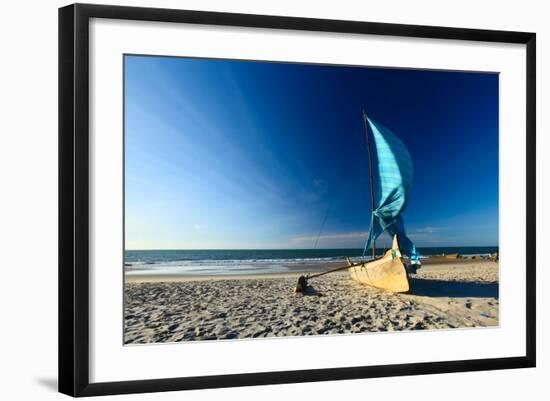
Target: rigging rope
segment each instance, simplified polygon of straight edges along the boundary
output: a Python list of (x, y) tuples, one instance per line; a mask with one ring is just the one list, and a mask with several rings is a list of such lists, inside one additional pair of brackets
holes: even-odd
[(313, 250), (314, 249), (316, 249), (318, 244), (319, 239), (322, 232), (330, 210), (330, 205), (326, 212), (323, 220), (319, 230), (318, 235), (315, 242)]

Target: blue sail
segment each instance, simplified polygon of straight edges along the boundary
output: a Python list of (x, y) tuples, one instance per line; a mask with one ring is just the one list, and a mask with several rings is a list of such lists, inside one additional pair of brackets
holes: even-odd
[(372, 247), (377, 238), (386, 230), (391, 236), (397, 235), (402, 253), (409, 256), (416, 263), (420, 258), (415, 246), (406, 234), (402, 214), (406, 207), (409, 194), (412, 186), (413, 166), (409, 152), (403, 143), (395, 134), (385, 127), (364, 115), (365, 119), (372, 134), (376, 164), (373, 173), (375, 180), (375, 205), (371, 218), (371, 226), (363, 254)]

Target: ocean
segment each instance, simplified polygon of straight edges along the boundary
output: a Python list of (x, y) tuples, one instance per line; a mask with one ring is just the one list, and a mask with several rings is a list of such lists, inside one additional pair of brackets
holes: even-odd
[[(363, 249), (281, 249), (277, 250), (125, 250), (125, 268), (127, 273), (133, 275), (145, 274), (219, 275), (239, 275), (287, 272), (294, 270), (307, 271), (316, 271), (321, 267), (337, 263), (345, 262), (345, 257), (349, 257), (356, 262), (362, 258)], [(424, 258), (433, 255), (458, 253), (465, 256), (476, 255), (487, 255), (498, 251), (498, 247), (422, 247), (417, 249)], [(383, 253), (385, 249), (378, 249), (378, 256)]]

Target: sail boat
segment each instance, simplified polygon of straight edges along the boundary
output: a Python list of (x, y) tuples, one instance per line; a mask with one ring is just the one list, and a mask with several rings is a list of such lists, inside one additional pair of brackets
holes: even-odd
[[(370, 118), (363, 112), (364, 123), (370, 171), (371, 210), (371, 224), (368, 238), (365, 244), (363, 256), (370, 247), (372, 251), (372, 260), (354, 264), (348, 260), (350, 274), (353, 279), (361, 283), (396, 292), (406, 292), (410, 289), (408, 273), (413, 272), (420, 266), (419, 255), (415, 246), (406, 234), (402, 214), (405, 210), (412, 183), (413, 167), (410, 155), (404, 144), (392, 131)], [(376, 258), (376, 240), (383, 232), (387, 232), (392, 238), (392, 247), (380, 258)], [(411, 264), (408, 269), (403, 260), (402, 251), (410, 258)]]
[[(363, 112), (364, 123), (370, 171), (371, 213), (371, 224), (368, 237), (364, 248), (363, 257), (368, 249), (372, 249), (372, 260), (354, 263), (347, 257), (348, 265), (339, 267), (325, 272), (299, 277), (295, 292), (305, 292), (308, 288), (308, 280), (334, 272), (349, 269), (351, 277), (360, 283), (394, 292), (406, 292), (410, 289), (409, 278), (409, 273), (415, 273), (420, 266), (419, 255), (415, 246), (406, 234), (402, 215), (406, 207), (412, 183), (413, 167), (410, 155), (404, 144), (392, 131), (370, 118)], [(392, 238), (392, 247), (380, 258), (376, 258), (376, 240), (383, 232), (387, 232)], [(408, 256), (411, 262), (409, 266), (404, 264), (403, 253)]]

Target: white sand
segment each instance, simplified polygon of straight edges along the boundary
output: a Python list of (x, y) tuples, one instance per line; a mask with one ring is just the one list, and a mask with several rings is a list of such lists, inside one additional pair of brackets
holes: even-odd
[(406, 294), (395, 294), (361, 285), (352, 280), (346, 272), (330, 274), (310, 281), (314, 289), (307, 295), (293, 293), (299, 273), (238, 277), (127, 276), (125, 291), (125, 343), (173, 342), (195, 340), (249, 338), (272, 336), (290, 336), (406, 330), (493, 326), (498, 325), (499, 306), (498, 295), (498, 264), (490, 261), (469, 261), (454, 260), (434, 263), (424, 267), (411, 280), (412, 291)]

